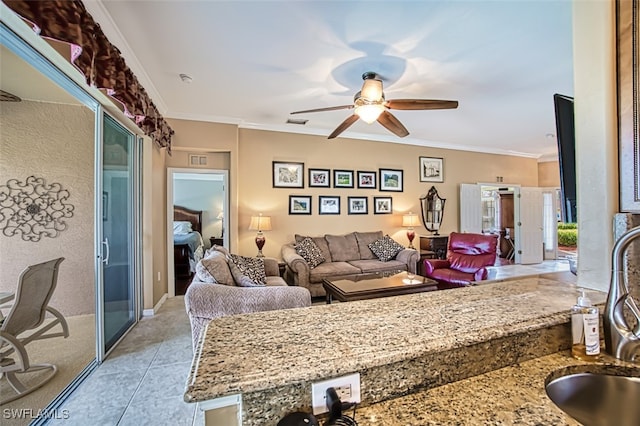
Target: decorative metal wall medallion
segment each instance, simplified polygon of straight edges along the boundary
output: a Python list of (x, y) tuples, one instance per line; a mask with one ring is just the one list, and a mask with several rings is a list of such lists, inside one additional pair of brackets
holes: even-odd
[(58, 183), (46, 184), (45, 179), (29, 176), (23, 184), (16, 179), (9, 179), (5, 185), (0, 185), (0, 228), (5, 236), (21, 235), (23, 240), (37, 242), (43, 237), (56, 238), (59, 233), (67, 228), (65, 219), (73, 216), (74, 206), (66, 202), (71, 194)]

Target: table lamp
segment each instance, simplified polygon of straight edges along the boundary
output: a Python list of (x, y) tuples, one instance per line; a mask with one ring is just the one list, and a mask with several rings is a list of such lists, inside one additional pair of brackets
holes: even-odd
[(412, 242), (415, 236), (414, 226), (419, 226), (418, 215), (410, 212), (407, 214), (403, 215), (402, 227), (408, 227), (407, 233), (407, 237), (409, 241), (408, 249), (415, 249)]
[(252, 216), (249, 228), (249, 230), (257, 230), (258, 232), (256, 236), (255, 241), (258, 251), (257, 257), (264, 257), (262, 249), (267, 239), (264, 236), (263, 231), (268, 231), (272, 230), (271, 222), (271, 218), (268, 216), (263, 216), (260, 213), (259, 216)]

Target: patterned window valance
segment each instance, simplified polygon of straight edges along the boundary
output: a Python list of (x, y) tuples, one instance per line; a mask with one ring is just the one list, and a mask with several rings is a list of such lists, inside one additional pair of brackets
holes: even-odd
[(171, 139), (174, 132), (169, 126), (125, 62), (117, 48), (111, 44), (86, 9), (81, 1), (56, 0), (48, 1), (2, 0), (5, 4), (31, 25), (34, 30), (46, 40), (85, 76), (87, 84), (97, 88), (110, 97), (117, 106), (140, 127), (142, 131), (161, 146), (171, 150)]

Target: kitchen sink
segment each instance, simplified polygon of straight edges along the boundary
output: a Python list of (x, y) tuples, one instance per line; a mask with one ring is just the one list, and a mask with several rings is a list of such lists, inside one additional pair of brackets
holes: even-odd
[(621, 426), (640, 426), (640, 377), (635, 377), (615, 374), (625, 374), (626, 371), (609, 368), (606, 372), (577, 372), (561, 375), (553, 374), (547, 379), (546, 390), (548, 396), (559, 408), (579, 422), (586, 426), (608, 426), (612, 425)]

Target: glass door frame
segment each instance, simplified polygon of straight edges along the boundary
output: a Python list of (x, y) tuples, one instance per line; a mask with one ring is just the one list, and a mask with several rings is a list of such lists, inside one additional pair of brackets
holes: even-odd
[(104, 181), (103, 176), (104, 157), (103, 153), (105, 116), (107, 116), (122, 128), (131, 133), (133, 141), (133, 150), (132, 173), (133, 177), (132, 200), (132, 241), (130, 241), (131, 257), (132, 264), (129, 278), (133, 281), (133, 322), (112, 346), (106, 351), (104, 292), (105, 287), (103, 263), (108, 254), (105, 250), (102, 214), (104, 208), (102, 196), (96, 196), (95, 238), (97, 255), (95, 272), (96, 284), (96, 350), (98, 363), (102, 363), (109, 354), (138, 322), (142, 314), (142, 299), (141, 294), (142, 272), (141, 244), (142, 232), (142, 178), (141, 174), (142, 150), (142, 137), (107, 111), (101, 109), (96, 129), (95, 172), (95, 188), (96, 194), (102, 194)]

